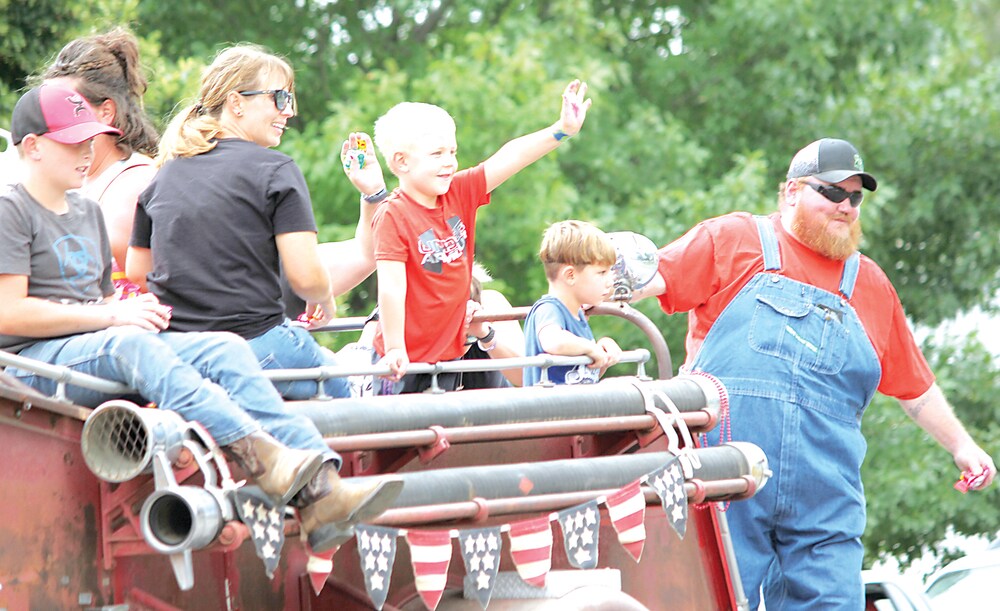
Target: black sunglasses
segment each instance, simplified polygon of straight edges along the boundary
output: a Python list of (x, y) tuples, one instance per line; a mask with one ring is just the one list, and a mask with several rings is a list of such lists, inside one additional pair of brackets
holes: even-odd
[(272, 90), (260, 90), (240, 91), (239, 94), (244, 96), (261, 95), (272, 95), (276, 107), (279, 112), (283, 111), (290, 103), (293, 111), (295, 107), (295, 99), (294, 94), (286, 90), (280, 89)]
[(852, 207), (857, 208), (862, 203), (864, 196), (863, 191), (848, 191), (840, 187), (832, 185), (826, 185), (809, 182), (804, 182), (806, 184), (828, 200), (835, 203), (839, 203), (848, 198)]

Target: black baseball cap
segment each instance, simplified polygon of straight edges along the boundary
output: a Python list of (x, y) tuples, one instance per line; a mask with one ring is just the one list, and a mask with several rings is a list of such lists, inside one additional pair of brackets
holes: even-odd
[(847, 140), (824, 138), (811, 143), (796, 153), (791, 162), (787, 175), (788, 179), (807, 177), (813, 177), (829, 183), (837, 183), (853, 176), (860, 176), (864, 188), (870, 191), (875, 191), (877, 187), (877, 179), (864, 171), (863, 161), (857, 149)]

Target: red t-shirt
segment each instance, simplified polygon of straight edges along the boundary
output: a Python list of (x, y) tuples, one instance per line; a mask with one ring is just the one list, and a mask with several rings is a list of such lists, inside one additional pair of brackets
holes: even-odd
[[(405, 344), (411, 362), (434, 362), (459, 358), (465, 352), (464, 320), (470, 289), (474, 249), (475, 219), (478, 208), (489, 203), (484, 169), (481, 165), (456, 173), (447, 192), (438, 197), (435, 208), (429, 209), (417, 203), (398, 188), (394, 191), (373, 217), (374, 252), (376, 260), (403, 261), (406, 267)], [(381, 356), (385, 353), (382, 328), (379, 324), (374, 340), (374, 347)]]
[[(658, 268), (666, 283), (666, 290), (659, 298), (661, 307), (668, 313), (689, 312), (689, 329), (686, 341), (687, 360), (692, 362), (711, 327), (724, 309), (752, 277), (764, 269), (763, 256), (756, 224), (750, 214), (741, 211), (702, 222), (679, 239), (660, 250)], [(934, 381), (934, 377), (909, 328), (898, 295), (885, 274), (874, 261), (862, 255), (856, 286), (850, 303), (856, 311), (877, 354), (883, 369), (878, 391), (900, 399), (913, 399), (925, 393)], [(780, 248), (782, 273), (786, 277), (838, 294), (844, 263), (821, 256), (799, 242), (784, 231), (778, 214), (770, 217), (774, 225)]]

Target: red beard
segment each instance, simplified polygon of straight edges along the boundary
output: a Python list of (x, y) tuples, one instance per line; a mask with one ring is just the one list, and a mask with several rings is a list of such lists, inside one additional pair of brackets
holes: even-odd
[(795, 206), (794, 215), (792, 221), (792, 231), (796, 238), (805, 245), (825, 257), (836, 260), (845, 260), (857, 250), (862, 236), (860, 217), (850, 224), (849, 232), (846, 236), (834, 233), (829, 227), (830, 221), (818, 214), (810, 214), (803, 205)]

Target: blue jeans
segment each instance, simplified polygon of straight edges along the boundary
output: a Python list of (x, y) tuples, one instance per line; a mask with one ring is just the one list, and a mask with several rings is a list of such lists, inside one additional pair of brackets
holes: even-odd
[[(332, 352), (322, 348), (305, 328), (293, 325), (287, 318), (283, 323), (248, 341), (262, 368), (267, 370), (280, 369), (302, 369), (338, 365), (337, 361)], [(288, 400), (306, 400), (317, 396), (318, 383), (313, 381), (293, 381), (291, 382), (274, 382), (275, 386), (282, 397)], [(323, 382), (323, 389), (326, 394), (334, 398), (350, 397), (350, 387), (347, 378), (331, 378)]]
[[(263, 428), (287, 447), (319, 450), (339, 463), (339, 457), (327, 446), (313, 423), (305, 417), (291, 414), (270, 382), (259, 374), (260, 368), (253, 353), (242, 339), (230, 333), (147, 332), (136, 327), (116, 327), (105, 330), (68, 337), (40, 341), (19, 352), (21, 356), (69, 368), (75, 371), (130, 385), (146, 400), (155, 402), (160, 408), (175, 411), (186, 420), (199, 422), (220, 446), (225, 446)], [(116, 397), (67, 384), (67, 397), (77, 404), (93, 407)], [(54, 380), (11, 367), (7, 372), (40, 391), (52, 395), (57, 388)]]

